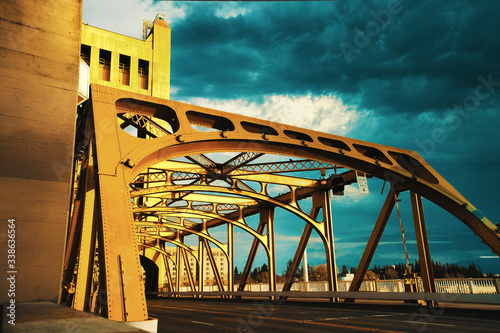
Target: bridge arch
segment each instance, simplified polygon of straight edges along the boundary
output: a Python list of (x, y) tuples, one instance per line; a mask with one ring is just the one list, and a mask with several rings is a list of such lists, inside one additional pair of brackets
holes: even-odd
[[(417, 200), (423, 197), (449, 212), (481, 238), (496, 254), (500, 256), (500, 231), (440, 175), (416, 152), (347, 138), (256, 119), (182, 103), (151, 98), (160, 108), (168, 107), (175, 112), (179, 125), (176, 131), (164, 136), (144, 141), (128, 150), (123, 160), (131, 161), (131, 168), (125, 170), (126, 182), (131, 182), (143, 170), (165, 160), (214, 152), (240, 152), (281, 155), (302, 158), (329, 163), (364, 173), (389, 182), (396, 195), (407, 190), (418, 196)], [(200, 132), (191, 125), (199, 125), (216, 131)], [(121, 111), (128, 106), (121, 104)], [(132, 107), (128, 112), (134, 112)]]
[[(239, 163), (245, 164), (260, 154), (272, 154), (292, 157), (334, 165), (388, 181), (392, 185), (377, 222), (365, 252), (374, 249), (399, 193), (410, 190), (415, 223), (424, 235), (422, 196), (452, 214), (477, 234), (496, 254), (500, 256), (500, 231), (440, 175), (419, 155), (415, 152), (252, 118), (173, 101), (156, 98), (92, 84), (92, 97), (85, 112), (81, 114), (84, 125), (78, 132), (85, 132), (85, 142), (92, 142), (84, 152), (85, 163), (94, 160), (91, 164), (82, 163), (82, 173), (89, 177), (80, 177), (78, 188), (96, 191), (95, 200), (92, 193), (81, 192), (74, 204), (70, 223), (71, 237), (82, 225), (99, 228), (99, 262), (104, 268), (100, 278), (107, 290), (108, 297), (105, 311), (112, 320), (124, 315), (123, 292), (116, 281), (124, 271), (129, 278), (127, 292), (127, 304), (146, 304), (140, 291), (140, 265), (136, 247), (131, 247), (137, 240), (133, 206), (130, 201), (133, 196), (144, 194), (148, 191), (147, 187), (140, 188), (132, 186), (138, 175), (160, 162), (182, 157), (189, 158), (206, 170), (195, 183), (184, 186), (184, 190), (204, 191), (203, 183), (207, 185), (216, 180), (225, 181), (234, 176), (232, 172)], [(331, 209), (328, 195), (335, 186), (332, 180), (339, 180), (343, 186), (345, 178), (332, 178), (325, 188), (312, 188), (314, 209)], [(236, 152), (246, 154), (223, 165), (208, 162), (203, 155), (210, 152)], [(223, 192), (239, 191), (277, 208), (281, 203), (260, 192), (253, 193), (244, 187), (232, 183)], [(333, 232), (331, 224), (310, 220), (305, 229), (324, 230), (324, 235), (331, 235), (326, 245), (333, 251)], [(145, 138), (134, 137), (123, 131), (117, 120), (118, 116), (146, 132)], [(74, 263), (79, 250), (79, 242), (68, 236), (66, 263)], [(296, 198), (291, 195), (292, 201), (287, 202), (289, 210), (297, 212), (299, 217), (307, 215), (298, 207)], [(146, 315), (145, 306), (142, 306), (129, 317), (141, 319)], [(62, 283), (67, 286), (73, 277), (73, 267), (69, 267)], [(94, 212), (94, 203), (99, 210), (98, 223), (86, 212)], [(163, 131), (154, 120), (157, 116), (169, 125)], [(260, 220), (259, 229), (263, 221), (275, 223), (268, 213)], [(176, 193), (180, 191), (171, 186), (165, 188), (165, 192)], [(213, 130), (206, 132), (197, 130), (197, 125)], [(99, 184), (91, 184), (93, 174)], [(234, 224), (225, 222), (231, 232)], [(328, 259), (330, 266), (335, 264), (333, 257)], [(291, 192), (298, 191), (299, 185), (294, 185)], [(303, 233), (301, 241), (308, 238), (307, 233)], [(234, 251), (228, 246), (228, 255)], [(301, 257), (298, 249), (295, 257)], [(123, 263), (123, 271), (117, 270)], [(211, 187), (216, 193), (219, 188)], [(88, 280), (81, 278), (81, 284)]]
[[(335, 164), (353, 170), (359, 171), (389, 182), (395, 188), (396, 192), (410, 190), (429, 200), (447, 211), (468, 227), (481, 238), (483, 242), (489, 246), (493, 252), (500, 256), (500, 233), (497, 227), (493, 224), (436, 172), (416, 153), (390, 147), (386, 148), (387, 156), (406, 156), (417, 162), (413, 164), (401, 162), (405, 168), (395, 162), (391, 165), (360, 154), (352, 154), (348, 156), (349, 152), (330, 149), (311, 144), (307, 148), (299, 143), (291, 143), (287, 139), (273, 142), (263, 139), (259, 136), (249, 139), (236, 139), (230, 140), (230, 136), (223, 138), (213, 133), (206, 133), (202, 140), (199, 135), (184, 134), (184, 143), (179, 143), (173, 138), (160, 138), (158, 142), (149, 144), (140, 151), (134, 151), (126, 155), (126, 159), (134, 159), (137, 163), (127, 176), (129, 183), (143, 170), (165, 160), (191, 155), (212, 152), (249, 152), (266, 153), (303, 158)], [(416, 170), (424, 166), (426, 167), (417, 173)], [(423, 179), (418, 175), (427, 175)], [(414, 170), (414, 174), (407, 171)]]

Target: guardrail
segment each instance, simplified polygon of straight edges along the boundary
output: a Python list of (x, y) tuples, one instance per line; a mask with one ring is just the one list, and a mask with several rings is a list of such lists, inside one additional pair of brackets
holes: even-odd
[[(494, 278), (473, 278), (451, 279), (435, 279), (435, 284), (436, 294), (500, 294), (500, 277)], [(405, 281), (401, 279), (399, 280), (377, 280), (364, 280), (360, 288), (360, 292), (395, 293), (404, 293), (405, 289)], [(295, 282), (292, 286), (290, 292), (303, 292), (323, 293), (328, 292), (328, 282), (320, 281), (306, 283), (302, 282)], [(247, 284), (245, 288), (244, 292), (269, 292), (269, 285), (265, 283)], [(338, 281), (338, 292), (348, 292), (352, 281)], [(216, 286), (203, 286), (203, 293), (209, 293), (212, 295), (219, 292)], [(421, 292), (423, 289), (421, 281), (417, 281), (416, 290)], [(180, 293), (191, 292), (189, 287), (180, 287)], [(277, 283), (277, 290), (282, 290), (284, 283)], [(168, 292), (167, 288), (159, 288), (160, 293)], [(234, 290), (239, 287), (235, 284)], [(418, 292), (411, 294), (419, 294)]]
[(269, 298), (279, 300), (283, 298), (308, 299), (314, 298), (323, 299), (355, 299), (378, 300), (389, 300), (437, 302), (464, 303), (496, 304), (500, 305), (500, 294), (473, 294), (451, 293), (423, 293), (415, 292), (411, 293), (405, 292), (365, 292), (361, 291), (355, 292), (311, 292), (299, 291), (279, 292), (257, 291), (224, 292), (214, 291), (212, 292), (148, 292), (147, 295), (154, 295), (162, 297), (208, 297), (243, 298), (255, 299), (256, 298)]

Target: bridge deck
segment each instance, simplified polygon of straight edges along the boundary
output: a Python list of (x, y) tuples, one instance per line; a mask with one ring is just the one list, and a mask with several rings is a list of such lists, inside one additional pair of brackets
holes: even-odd
[(391, 301), (375, 301), (363, 300), (353, 304), (321, 302), (320, 300), (298, 301), (289, 300), (285, 302), (279, 301), (272, 302), (264, 298), (249, 300), (219, 300), (214, 298), (199, 300), (190, 298), (166, 299), (159, 298), (148, 300), (149, 315), (158, 317), (159, 322), (158, 332), (290, 332), (363, 332), (367, 331), (386, 332), (469, 332), (473, 331), (490, 332), (497, 332), (500, 324), (500, 305), (459, 304), (441, 303), (439, 307), (428, 308), (413, 304)]
[[(286, 301), (270, 301), (266, 298), (257, 298), (241, 300), (222, 300), (212, 297), (207, 297), (202, 300), (191, 298), (168, 299), (164, 298), (153, 298), (148, 300), (149, 316), (158, 318), (158, 332), (269, 332), (273, 331), (294, 332), (361, 332), (365, 331), (388, 332), (468, 332), (472, 331), (497, 332), (500, 324), (500, 305), (449, 303), (440, 302), (438, 307), (427, 308), (414, 304), (407, 304), (400, 301), (359, 300), (354, 303), (333, 303), (320, 299), (299, 300), (290, 298)], [(75, 310), (49, 302), (16, 303), (16, 326), (8, 325), (5, 308), (3, 308), (2, 332), (26, 332), (35, 329), (50, 332), (61, 332), (65, 331), (78, 332), (88, 331), (99, 332), (142, 332), (141, 330), (91, 314)]]

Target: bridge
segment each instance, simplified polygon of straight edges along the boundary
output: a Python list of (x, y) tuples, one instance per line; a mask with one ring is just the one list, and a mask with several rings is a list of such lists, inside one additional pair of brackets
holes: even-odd
[[(268, 298), (286, 298), (296, 294), (289, 292), (313, 230), (321, 238), (327, 266), (326, 294), (306, 295), (347, 301), (374, 296), (358, 291), (389, 218), (402, 193), (409, 192), (421, 268), (419, 293), (380, 293), (376, 298), (438, 301), (441, 295), (436, 292), (422, 198), (429, 200), (447, 211), (471, 229), (496, 254), (500, 254), (500, 234), (498, 229), (415, 152), (267, 121), (92, 84), (90, 100), (80, 109), (76, 143), (81, 158), (75, 171), (75, 184), (64, 271), (62, 302), (81, 310), (95, 309), (108, 318), (121, 321), (138, 321), (147, 319), (147, 307), (142, 279), (140, 254), (154, 265), (146, 265), (146, 284), (167, 275), (168, 295), (181, 296), (181, 275), (185, 266), (189, 283), (189, 296), (210, 295), (203, 283), (206, 265), (214, 272), (217, 289), (215, 295), (232, 298), (246, 295), (245, 286), (259, 246), (267, 253), (269, 272)], [(367, 177), (377, 177), (387, 182), (387, 195), (348, 291), (339, 291), (336, 265), (331, 196), (342, 196), (344, 188)], [(304, 226), (286, 282), (277, 291), (276, 274), (275, 224), (283, 222), (275, 219), (278, 207), (303, 220)], [(236, 288), (234, 281), (234, 228), (242, 229), (252, 240), (241, 282)], [(220, 250), (228, 266), (227, 283), (223, 282), (213, 254), (213, 245)], [(221, 241), (210, 230), (221, 226), (227, 229), (227, 240)], [(216, 162), (208, 156), (212, 153), (224, 153), (222, 162)], [(196, 249), (185, 242), (187, 237), (196, 237), (198, 244)], [(279, 161), (265, 162), (268, 156), (286, 156)], [(259, 222), (253, 226), (246, 220), (257, 214)], [(175, 254), (167, 252), (168, 244), (176, 246)], [(303, 209), (307, 200), (311, 202), (309, 212)], [(191, 256), (195, 263), (193, 270), (188, 268)], [(171, 264), (176, 266), (175, 277), (171, 276)], [(326, 170), (335, 170), (326, 178)], [(322, 176), (313, 178), (319, 172)]]
[[(2, 261), (2, 273), (13, 280), (2, 279), (8, 293), (1, 300), (10, 304), (40, 300), (56, 301), (74, 309), (95, 313), (114, 322), (147, 322), (154, 304), (146, 301), (147, 292), (178, 299), (182, 296), (216, 298), (230, 302), (261, 297), (277, 302), (290, 298), (323, 298), (334, 304), (368, 299), (425, 302), (436, 305), (441, 302), (499, 303), (497, 294), (477, 294), (444, 293), (434, 278), (428, 241), (423, 199), (436, 204), (469, 228), (471, 237), (479, 237), (496, 255), (500, 255), (500, 230), (415, 152), (169, 100), (169, 61), (154, 53), (170, 48), (170, 29), (162, 17), (145, 25), (145, 37), (149, 42), (127, 39), (147, 60), (124, 54), (123, 44), (109, 43), (117, 49), (94, 52), (103, 45), (87, 45), (110, 37), (108, 32), (81, 24), (81, 4), (68, 1), (51, 1), (34, 5), (28, 1), (18, 1), (14, 7), (9, 1), (0, 5), (5, 16), (0, 21), (0, 28), (8, 34), (1, 41), (5, 55), (0, 64), (7, 74), (2, 82), (2, 142), (1, 179), (10, 191), (4, 191), (2, 212), (11, 230), (15, 229), (14, 246), (7, 253), (7, 242), (1, 242), (2, 251), (12, 256), (12, 262)], [(341, 198), (346, 188), (356, 183), (361, 191), (369, 178), (384, 180), (386, 198), (376, 219), (370, 222), (371, 233), (353, 279), (348, 288), (338, 280), (336, 265), (332, 197)], [(403, 195), (409, 196), (421, 270), (420, 275), (409, 275), (403, 286), (388, 292), (367, 292), (364, 278), (390, 217)], [(298, 291), (293, 280), (312, 237), (319, 237), (324, 250), (327, 278), (321, 290)], [(285, 283), (276, 282), (276, 262), (282, 257), (276, 248), (276, 225), (284, 223), (280, 211), (301, 221), (303, 227)], [(264, 290), (252, 291), (247, 282), (259, 248), (266, 254), (270, 278)], [(236, 283), (234, 273), (236, 247), (235, 232), (243, 232), (251, 242), (240, 283)], [(78, 81), (86, 69), (91, 84), (79, 90)], [(215, 287), (204, 286), (208, 271), (213, 275)], [(53, 20), (39, 20), (41, 10), (52, 13)], [(180, 285), (185, 267), (188, 287)], [(63, 56), (53, 57), (53, 50), (62, 50)], [(498, 294), (498, 279), (490, 285)], [(151, 39), (160, 46), (151, 49)], [(224, 237), (214, 231), (224, 228)], [(225, 272), (221, 272), (220, 257), (224, 263)]]

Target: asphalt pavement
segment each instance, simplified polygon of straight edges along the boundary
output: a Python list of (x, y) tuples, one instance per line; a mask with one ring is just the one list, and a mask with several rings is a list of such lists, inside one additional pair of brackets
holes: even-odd
[(312, 332), (384, 332), (388, 333), (403, 332), (500, 332), (500, 305), (484, 305), (444, 303), (431, 307), (400, 302), (363, 301), (352, 303), (334, 303), (315, 301), (273, 301), (266, 299), (225, 300), (212, 298), (195, 299), (191, 298), (148, 298), (148, 308), (150, 316), (158, 318), (158, 332), (247, 332)]

